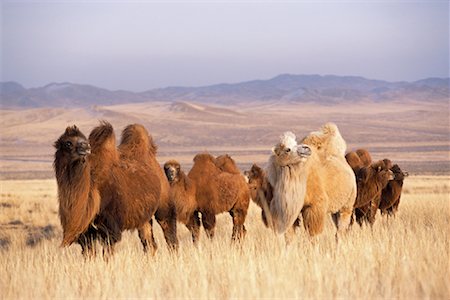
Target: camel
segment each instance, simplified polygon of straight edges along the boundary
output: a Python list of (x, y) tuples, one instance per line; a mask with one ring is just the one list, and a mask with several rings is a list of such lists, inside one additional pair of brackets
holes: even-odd
[(155, 218), (158, 223), (161, 227), (167, 244), (170, 250), (177, 250), (179, 246), (178, 242), (177, 233), (177, 217), (175, 204), (169, 196), (170, 185), (168, 179), (167, 179), (163, 170), (160, 166), (156, 158), (157, 152), (157, 147), (153, 140), (151, 136), (149, 136), (149, 147), (151, 155), (149, 162), (151, 168), (155, 173), (158, 177), (161, 187), (160, 203), (157, 210), (155, 214)]
[(379, 207), (382, 215), (395, 216), (396, 212), (397, 212), (400, 200), (403, 184), (404, 179), (409, 176), (408, 172), (403, 172), (397, 164), (394, 164), (390, 169), (393, 173), (394, 179), (390, 181), (387, 185), (382, 191)]
[(186, 225), (186, 226), (191, 233), (194, 244), (195, 244), (199, 241), (200, 227), (200, 221), (197, 201), (196, 198), (196, 187), (193, 181), (182, 171), (179, 163), (175, 160), (169, 160), (164, 165), (164, 170), (170, 184), (169, 197), (171, 202), (175, 205), (177, 220)]
[(56, 149), (54, 165), (58, 188), (59, 214), (63, 232), (62, 246), (67, 246), (76, 242), (80, 244), (84, 255), (91, 255), (95, 253), (94, 242), (98, 238), (104, 247), (104, 253), (112, 253), (115, 244), (120, 241), (123, 230), (138, 229), (139, 236), (145, 251), (156, 252), (156, 245), (153, 235), (151, 219), (159, 205), (161, 190), (160, 182), (149, 162), (152, 155), (149, 150), (149, 135), (143, 126), (137, 124), (131, 125), (124, 129), (120, 146), (116, 148), (115, 136), (112, 125), (103, 121), (99, 126), (93, 129), (88, 140), (76, 126), (68, 127), (54, 144)]
[(224, 212), (229, 212), (233, 220), (233, 224), (232, 241), (240, 241), (245, 236), (246, 230), (244, 224), (249, 204), (249, 191), (243, 175), (235, 174), (223, 171), (216, 166), (216, 158), (207, 153), (196, 154), (193, 160), (194, 164), (187, 176), (195, 183), (198, 208), (202, 215), (202, 223), (208, 237), (213, 238), (215, 230), (215, 215)]
[[(280, 233), (285, 233), (286, 240), (290, 241), (295, 230), (299, 223), (298, 219), (301, 213), (305, 228), (312, 237), (322, 232), (326, 213), (331, 213), (338, 232), (341, 232), (348, 228), (356, 196), (356, 189), (355, 176), (352, 170), (346, 162), (344, 156), (346, 144), (335, 124), (329, 123), (323, 126), (319, 132), (314, 132), (303, 138), (300, 145), (297, 144), (295, 135), (291, 132), (285, 133), (275, 147), (272, 155), (269, 160), (268, 169), (268, 180), (273, 189), (273, 198), (270, 204), (270, 213), (274, 223), (275, 230)], [(284, 164), (278, 160), (280, 155), (292, 155), (292, 151), (298, 157), (303, 157), (299, 164)], [(276, 195), (283, 192), (281, 188), (296, 191), (290, 195), (286, 194), (284, 198)], [(305, 152), (305, 147), (310, 150)], [(293, 158), (294, 162), (299, 158)]]
[(367, 221), (371, 225), (373, 225), (380, 202), (382, 191), (386, 187), (390, 180), (394, 179), (393, 173), (389, 168), (385, 161), (381, 160), (370, 165), (370, 166), (361, 168), (358, 172), (356, 176), (358, 190), (357, 197), (354, 206), (355, 217), (359, 225), (362, 225), (363, 221)]

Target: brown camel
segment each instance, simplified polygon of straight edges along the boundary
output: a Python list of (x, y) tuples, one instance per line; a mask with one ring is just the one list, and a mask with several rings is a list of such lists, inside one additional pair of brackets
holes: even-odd
[(151, 223), (151, 219), (159, 205), (161, 189), (159, 180), (149, 162), (151, 157), (148, 134), (144, 127), (137, 124), (128, 126), (124, 131), (119, 151), (116, 147), (115, 136), (111, 124), (104, 122), (94, 129), (89, 136), (89, 142), (76, 126), (68, 127), (55, 144), (56, 151), (54, 165), (58, 187), (59, 211), (60, 218), (63, 229), (63, 238), (62, 245), (67, 246), (77, 241), (82, 247), (83, 254), (91, 254), (95, 252), (94, 246), (94, 240), (99, 239), (104, 246), (104, 252), (112, 253), (115, 243), (119, 241), (124, 230), (131, 229), (137, 229), (145, 251), (150, 250), (153, 254), (156, 249)]
[(393, 178), (393, 172), (388, 167), (386, 163), (382, 160), (371, 164), (370, 166), (361, 168), (356, 174), (357, 188), (357, 198), (354, 207), (354, 209), (356, 220), (361, 226), (364, 220), (365, 221), (372, 225), (373, 225), (380, 202), (382, 191)]
[(239, 240), (244, 237), (246, 230), (244, 224), (249, 204), (249, 191), (243, 175), (225, 172), (216, 166), (216, 159), (211, 155), (207, 153), (197, 154), (194, 158), (194, 165), (187, 176), (195, 183), (198, 208), (202, 215), (202, 223), (208, 237), (212, 238), (214, 234), (216, 220), (214, 215), (224, 212), (229, 212), (233, 220), (233, 227), (232, 240)]
[(389, 182), (382, 192), (379, 207), (382, 215), (395, 216), (396, 212), (397, 212), (400, 200), (403, 184), (404, 178), (410, 175), (406, 172), (403, 172), (397, 164), (394, 164), (390, 169), (393, 173), (394, 179)]
[(164, 170), (170, 184), (169, 197), (171, 202), (175, 204), (177, 220), (186, 225), (186, 226), (191, 233), (194, 244), (198, 243), (200, 230), (200, 221), (197, 201), (196, 198), (196, 188), (194, 182), (182, 171), (179, 163), (173, 159), (164, 164)]

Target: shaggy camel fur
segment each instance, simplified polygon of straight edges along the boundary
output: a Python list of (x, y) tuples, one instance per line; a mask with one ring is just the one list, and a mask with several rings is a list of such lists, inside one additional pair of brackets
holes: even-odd
[(370, 166), (361, 168), (358, 172), (356, 176), (358, 190), (357, 197), (354, 207), (356, 220), (361, 226), (364, 220), (370, 224), (373, 225), (378, 207), (379, 207), (382, 190), (387, 186), (388, 182), (394, 178), (391, 170), (389, 170), (388, 165), (382, 160), (371, 164)]
[(233, 219), (233, 227), (232, 240), (239, 240), (244, 237), (246, 230), (244, 224), (249, 204), (249, 191), (243, 175), (225, 172), (216, 166), (216, 159), (208, 153), (203, 153), (194, 156), (194, 164), (188, 175), (189, 178), (194, 181), (196, 188), (196, 196), (198, 208), (202, 215), (202, 223), (208, 237), (212, 238), (214, 236), (215, 222), (215, 215), (224, 212), (228, 211)]
[[(323, 126), (319, 132), (313, 132), (302, 140), (302, 145), (298, 146), (292, 133), (286, 133), (277, 145), (268, 165), (268, 174), (269, 182), (272, 186), (274, 196), (270, 205), (270, 211), (273, 219), (276, 231), (281, 232), (286, 232), (286, 239), (289, 241), (295, 228), (299, 223), (297, 219), (301, 212), (304, 226), (311, 236), (322, 233), (326, 214), (331, 213), (338, 232), (348, 228), (356, 196), (356, 186), (354, 173), (345, 160), (344, 156), (346, 145), (336, 125), (330, 123)], [(311, 149), (310, 156), (296, 168), (289, 167), (289, 175), (284, 178), (284, 185), (291, 188), (295, 187), (298, 192), (280, 203), (279, 207), (291, 207), (290, 214), (282, 212), (285, 216), (281, 223), (283, 227), (276, 224), (280, 210), (272, 209), (276, 206), (272, 203), (280, 202), (276, 196), (279, 192), (274, 170), (283, 167), (279, 163), (277, 167), (275, 158), (286, 149), (290, 153), (292, 149), (298, 147), (302, 148), (307, 147)], [(303, 187), (291, 182), (294, 175), (302, 178)], [(289, 198), (296, 203), (293, 205), (289, 202)], [(287, 213), (290, 209), (284, 209)]]
[(179, 163), (173, 159), (164, 164), (164, 170), (170, 185), (169, 197), (171, 202), (175, 204), (177, 220), (186, 225), (192, 236), (193, 242), (197, 243), (199, 239), (200, 227), (200, 221), (198, 207), (196, 197), (196, 188), (194, 182), (182, 171)]
[(224, 154), (224, 155), (217, 156), (215, 162), (216, 166), (223, 171), (234, 174), (241, 174), (241, 173), (235, 162), (228, 154)]
[[(169, 183), (165, 175), (156, 158), (158, 146), (154, 142), (152, 137), (147, 133), (148, 137), (148, 143), (147, 147), (150, 152), (150, 156), (148, 162), (151, 168), (157, 176), (159, 180), (161, 189), (159, 205), (155, 215), (156, 220), (161, 227), (169, 249), (174, 250), (178, 249), (178, 244), (176, 224), (176, 216), (175, 205), (169, 198), (169, 190), (170, 188)], [(126, 129), (125, 129), (122, 135), (122, 142), (119, 146), (119, 150), (122, 158), (127, 158), (128, 153), (136, 152), (135, 155), (141, 155), (134, 144), (130, 142), (133, 138)], [(143, 134), (147, 132), (143, 126), (139, 126)]]
[(390, 169), (393, 173), (394, 179), (389, 182), (382, 192), (379, 207), (382, 215), (386, 214), (389, 216), (395, 215), (397, 211), (400, 200), (403, 184), (404, 178), (410, 175), (406, 172), (403, 172), (397, 164), (394, 164)]
[(347, 162), (353, 170), (355, 174), (356, 175), (359, 170), (364, 167), (368, 167), (372, 162), (372, 160), (371, 156), (367, 150), (365, 149), (359, 149), (355, 151), (347, 153), (345, 156)]
[(151, 156), (147, 131), (140, 125), (130, 125), (124, 131), (123, 135), (130, 138), (123, 138), (121, 144), (124, 152), (120, 153), (116, 147), (114, 131), (111, 125), (107, 122), (103, 122), (91, 132), (88, 143), (84, 135), (75, 127), (68, 127), (64, 133), (55, 143), (56, 150), (54, 165), (58, 186), (59, 210), (61, 222), (63, 229), (63, 246), (69, 245), (76, 241), (82, 246), (83, 254), (93, 254), (95, 250), (93, 246), (95, 239), (99, 239), (105, 247), (103, 252), (112, 253), (113, 247), (121, 238), (122, 231), (129, 229), (137, 229), (145, 251), (150, 249), (153, 253), (156, 249), (150, 220), (158, 207), (161, 189), (159, 181), (149, 163)]
[[(269, 228), (269, 223), (268, 219), (266, 215), (266, 211), (269, 211), (270, 203), (273, 197), (273, 189), (268, 180), (266, 172), (256, 164), (253, 164), (250, 170), (243, 173), (247, 176), (251, 199), (262, 209), (261, 214), (262, 220), (265, 226)], [(298, 217), (294, 224), (294, 230), (300, 226), (300, 220)]]
[(372, 162), (372, 158), (368, 150), (361, 148), (362, 149), (358, 149), (355, 151), (359, 158), (360, 158), (362, 165), (363, 166), (369, 166)]
[(306, 167), (306, 163), (311, 155), (311, 149), (305, 145), (297, 145), (296, 138), (292, 132), (286, 132), (280, 137), (280, 141), (273, 149), (273, 154), (270, 156), (268, 164), (268, 182), (272, 188), (272, 200), (268, 203), (269, 209), (265, 214), (271, 227), (278, 233), (285, 233), (294, 223), (299, 216), (304, 204), (307, 187), (307, 181), (310, 169)]
[(305, 225), (311, 235), (319, 233), (323, 230), (324, 217), (325, 213), (331, 213), (334, 222), (338, 231), (345, 231), (349, 226), (357, 193), (355, 175), (345, 159), (346, 143), (341, 135), (337, 126), (332, 123), (327, 123), (321, 127), (320, 132), (313, 132), (304, 138), (301, 142), (310, 146), (315, 155), (308, 162), (311, 166), (311, 174), (308, 180), (308, 186), (307, 201), (305, 201), (305, 207), (302, 212)]

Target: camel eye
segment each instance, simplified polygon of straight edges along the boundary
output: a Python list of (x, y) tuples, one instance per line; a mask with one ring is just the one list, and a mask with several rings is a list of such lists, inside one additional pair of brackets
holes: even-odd
[(68, 141), (64, 143), (66, 144), (65, 145), (67, 148), (71, 148), (73, 144), (71, 143), (73, 142)]

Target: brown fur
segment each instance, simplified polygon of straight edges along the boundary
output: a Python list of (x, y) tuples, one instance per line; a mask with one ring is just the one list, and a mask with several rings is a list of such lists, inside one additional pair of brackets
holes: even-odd
[(361, 168), (370, 166), (371, 162), (372, 164), (372, 159), (370, 153), (365, 149), (357, 149), (356, 151), (347, 153), (345, 156), (347, 162), (355, 173), (356, 174)]
[(194, 243), (198, 243), (200, 228), (200, 222), (197, 202), (196, 197), (196, 188), (194, 182), (182, 171), (179, 163), (173, 159), (164, 164), (164, 170), (170, 184), (169, 197), (170, 201), (175, 204), (177, 220), (186, 225), (190, 232)]
[[(154, 240), (150, 221), (158, 206), (161, 190), (160, 183), (149, 162), (151, 155), (149, 148), (149, 137), (145, 128), (140, 125), (131, 125), (124, 129), (122, 142), (117, 150), (115, 143), (115, 136), (112, 126), (106, 122), (102, 122), (98, 127), (94, 128), (89, 137), (89, 142), (92, 148), (92, 153), (85, 158), (87, 163), (84, 167), (83, 177), (90, 177), (94, 184), (88, 185), (88, 180), (83, 179), (83, 188), (89, 186), (92, 191), (98, 190), (100, 202), (100, 207), (95, 217), (85, 215), (81, 218), (84, 224), (92, 224), (88, 227), (83, 226), (75, 233), (70, 235), (70, 239), (65, 235), (63, 239), (63, 245), (68, 245), (77, 240), (81, 245), (85, 254), (89, 254), (93, 248), (93, 241), (98, 238), (106, 247), (106, 251), (112, 251), (115, 243), (120, 240), (122, 231), (129, 229), (138, 229), (140, 238), (145, 250), (156, 250), (156, 244)], [(66, 174), (78, 171), (71, 161), (64, 161), (60, 159), (62, 149), (57, 141), (57, 151), (55, 155), (55, 170), (58, 178), (61, 169)], [(66, 185), (73, 189), (80, 185), (74, 181), (69, 181), (65, 178), (58, 181), (58, 188), (63, 190)], [(83, 212), (73, 212), (61, 218), (63, 227), (67, 224), (67, 220), (78, 219)], [(60, 193), (60, 207), (66, 202), (76, 203), (85, 201), (80, 198), (63, 199), (65, 193)], [(58, 141), (63, 140), (71, 133), (67, 130)]]
[(370, 165), (372, 162), (372, 158), (368, 150), (361, 148), (362, 149), (358, 149), (355, 151), (356, 153), (359, 157), (361, 161), (362, 165), (362, 166), (366, 167)]
[(249, 191), (243, 176), (222, 171), (221, 169), (216, 166), (216, 159), (208, 153), (203, 153), (194, 156), (194, 164), (188, 175), (189, 178), (194, 181), (196, 188), (196, 196), (198, 208), (202, 215), (202, 222), (208, 236), (212, 238), (214, 236), (215, 220), (215, 215), (224, 212), (229, 212), (233, 219), (233, 229), (232, 240), (238, 240), (244, 237), (246, 231), (244, 224), (247, 213), (249, 202)]
[(406, 172), (403, 172), (397, 164), (394, 164), (390, 169), (393, 173), (394, 179), (389, 182), (382, 192), (379, 207), (382, 215), (395, 215), (397, 211), (400, 200), (403, 184), (404, 178), (410, 175)]
[[(130, 125), (123, 131), (122, 138), (122, 144), (118, 147), (121, 152), (121, 157), (132, 151), (133, 155), (139, 156), (144, 155), (143, 151), (149, 153), (147, 161), (151, 169), (158, 178), (160, 183), (161, 190), (158, 209), (155, 214), (155, 218), (162, 228), (165, 239), (170, 249), (177, 249), (178, 247), (177, 231), (176, 226), (176, 214), (175, 205), (169, 198), (169, 183), (165, 175), (156, 158), (157, 152), (157, 146), (154, 142), (152, 137), (148, 133), (146, 129), (141, 125)], [(128, 141), (134, 140), (134, 136), (130, 134), (127, 129), (129, 126), (134, 126), (137, 131), (142, 135), (147, 134), (148, 138), (141, 145), (137, 145), (136, 142), (132, 143)]]
[(84, 150), (90, 149), (86, 138), (76, 126), (67, 128), (54, 145), (56, 149), (54, 164), (55, 173), (58, 187), (59, 213), (61, 224), (63, 228), (63, 239), (61, 245), (66, 246), (71, 244), (77, 239), (80, 234), (86, 230), (100, 209), (100, 198), (97, 186), (90, 172), (91, 166), (90, 160), (83, 155), (78, 154), (77, 148), (85, 148)]
[(266, 172), (256, 164), (253, 164), (251, 169), (245, 172), (248, 178), (248, 185), (250, 192), (251, 199), (262, 209), (262, 219), (264, 224), (268, 227), (268, 221), (265, 212), (266, 209), (265, 206), (269, 207), (273, 197), (273, 189), (268, 180)]
[(241, 173), (235, 162), (228, 154), (224, 154), (224, 155), (217, 156), (215, 162), (216, 166), (223, 171), (234, 174), (241, 174)]
[(359, 170), (356, 176), (358, 190), (357, 197), (354, 207), (355, 211), (356, 220), (361, 226), (363, 221), (366, 221), (373, 225), (375, 220), (375, 216), (379, 205), (382, 191), (387, 185), (389, 181), (393, 178), (393, 174), (386, 165), (384, 161), (381, 160), (374, 163), (367, 167), (364, 167)]

